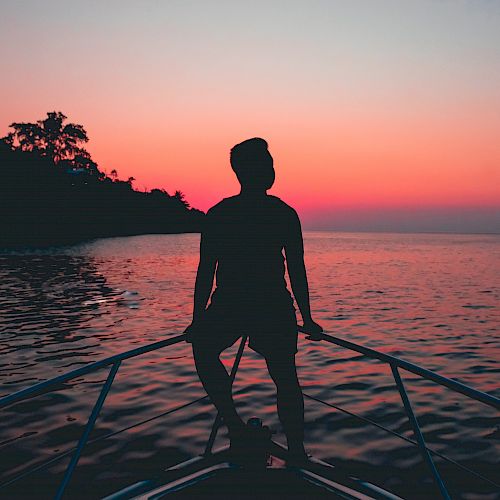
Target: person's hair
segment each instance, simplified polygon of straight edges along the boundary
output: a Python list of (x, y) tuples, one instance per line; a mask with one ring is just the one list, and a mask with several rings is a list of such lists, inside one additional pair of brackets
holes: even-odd
[(263, 188), (267, 190), (273, 185), (275, 177), (273, 165), (273, 159), (268, 150), (268, 144), (263, 138), (253, 138), (244, 141), (236, 145), (231, 149), (230, 156), (230, 160), (231, 166), (242, 186)]

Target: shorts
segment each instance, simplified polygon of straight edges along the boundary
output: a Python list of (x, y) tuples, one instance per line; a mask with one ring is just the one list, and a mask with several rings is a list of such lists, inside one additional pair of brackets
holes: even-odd
[(281, 354), (295, 354), (297, 350), (297, 339), (298, 335), (296, 315), (292, 297), (286, 288), (275, 292), (267, 291), (258, 297), (242, 297), (237, 293), (223, 292), (216, 289), (212, 295), (210, 304), (203, 315), (188, 334), (188, 341), (197, 347), (204, 347), (221, 352), (232, 345), (240, 338), (246, 334), (249, 338), (249, 347), (266, 358)]

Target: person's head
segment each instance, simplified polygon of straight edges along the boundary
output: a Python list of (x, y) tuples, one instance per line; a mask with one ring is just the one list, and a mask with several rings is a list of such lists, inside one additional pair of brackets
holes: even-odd
[(244, 141), (236, 145), (231, 149), (230, 158), (231, 165), (242, 187), (248, 189), (266, 190), (270, 189), (274, 182), (275, 178), (275, 172), (273, 166), (273, 159), (268, 150), (268, 144), (264, 139), (258, 138), (253, 138)]

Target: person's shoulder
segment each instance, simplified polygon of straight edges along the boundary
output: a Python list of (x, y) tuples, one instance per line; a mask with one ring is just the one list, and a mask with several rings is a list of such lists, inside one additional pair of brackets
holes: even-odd
[(233, 197), (224, 198), (219, 202), (210, 208), (207, 212), (207, 216), (216, 216), (225, 213), (235, 202), (236, 196), (231, 196)]
[(276, 208), (278, 210), (282, 213), (283, 216), (286, 216), (294, 218), (298, 218), (298, 215), (295, 209), (276, 196), (270, 195), (268, 195), (269, 200)]

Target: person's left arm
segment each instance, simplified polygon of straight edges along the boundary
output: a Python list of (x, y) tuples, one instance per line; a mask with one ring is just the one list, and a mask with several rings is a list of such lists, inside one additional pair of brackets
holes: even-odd
[(310, 335), (323, 332), (322, 327), (312, 319), (310, 305), (308, 281), (304, 261), (304, 248), (300, 221), (295, 211), (292, 210), (287, 226), (288, 233), (285, 244), (285, 252), (289, 277), (292, 290), (303, 319), (303, 330)]

